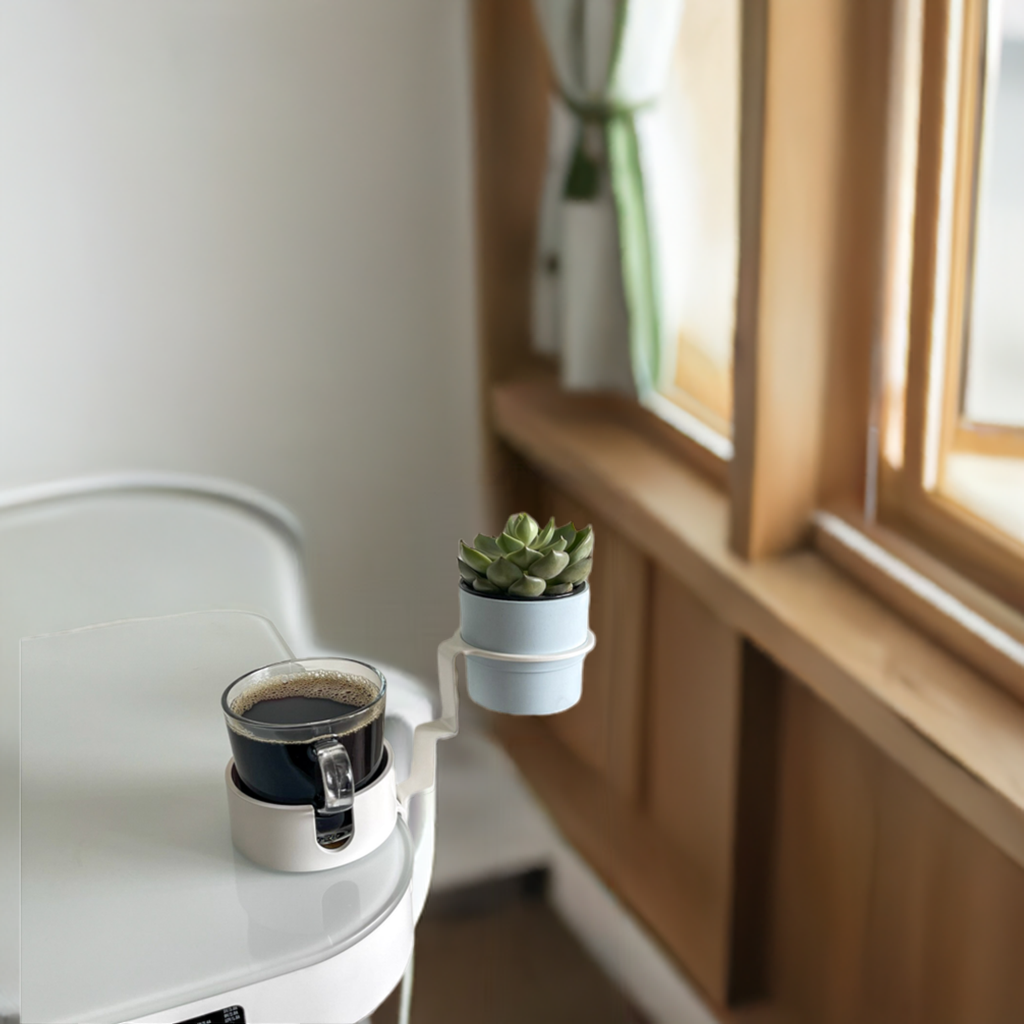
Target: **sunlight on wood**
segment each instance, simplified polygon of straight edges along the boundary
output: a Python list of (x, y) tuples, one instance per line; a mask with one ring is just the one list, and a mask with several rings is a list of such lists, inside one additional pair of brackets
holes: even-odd
[(1024, 542), (1024, 460), (981, 454), (956, 452), (947, 456), (941, 492), (953, 501), (989, 522), (1005, 533), (1019, 541)]

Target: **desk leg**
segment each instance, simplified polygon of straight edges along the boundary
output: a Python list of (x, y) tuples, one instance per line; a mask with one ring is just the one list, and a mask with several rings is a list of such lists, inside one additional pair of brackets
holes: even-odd
[(401, 983), (400, 1005), (398, 1017), (398, 1024), (409, 1024), (413, 991), (414, 969), (414, 961), (415, 955), (414, 951), (410, 956), (409, 961)]

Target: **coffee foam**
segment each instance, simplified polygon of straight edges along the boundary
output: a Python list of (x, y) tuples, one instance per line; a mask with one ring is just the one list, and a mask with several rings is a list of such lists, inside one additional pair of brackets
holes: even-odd
[[(358, 720), (324, 735), (344, 735), (366, 726), (383, 712), (383, 701), (379, 701), (365, 714), (359, 714), (375, 702), (380, 692), (374, 684), (363, 677), (330, 670), (316, 669), (290, 675), (275, 676), (255, 684), (235, 697), (229, 705), (231, 712), (241, 717), (261, 701), (297, 697), (306, 697), (326, 699), (354, 706), (357, 710), (340, 714), (359, 715)], [(309, 739), (291, 741), (281, 738), (271, 739), (255, 735), (241, 723), (229, 719), (230, 728), (243, 735), (270, 742), (286, 742), (306, 743)], [(251, 726), (275, 729), (273, 725), (253, 721)], [(289, 727), (282, 727), (286, 734)]]

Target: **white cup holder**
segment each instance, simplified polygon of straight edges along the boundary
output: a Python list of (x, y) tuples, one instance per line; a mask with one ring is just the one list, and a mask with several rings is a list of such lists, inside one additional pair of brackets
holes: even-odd
[(384, 742), (384, 763), (373, 782), (355, 792), (353, 811), (354, 832), (351, 841), (337, 849), (326, 848), (317, 841), (315, 809), (309, 804), (289, 805), (271, 803), (252, 797), (240, 788), (233, 760), (229, 761), (225, 773), (232, 839), (236, 848), (253, 862), (267, 868), (293, 872), (304, 872), (330, 869), (360, 859), (379, 847), (389, 836), (396, 822), (398, 811), (393, 754), (389, 744)]
[(394, 757), (389, 744), (384, 742), (386, 763), (373, 782), (355, 792), (353, 811), (354, 831), (352, 839), (340, 849), (326, 849), (317, 841), (315, 811), (311, 805), (284, 805), (261, 801), (241, 791), (232, 760), (225, 771), (232, 837), (235, 847), (251, 861), (266, 868), (295, 872), (326, 870), (358, 860), (379, 847), (390, 835), (399, 814), (406, 817), (412, 797), (432, 790), (436, 782), (436, 743), (458, 734), (458, 690), (457, 659), (461, 655), (494, 671), (470, 673), (472, 699), (493, 710), (514, 714), (552, 714), (566, 709), (580, 698), (583, 658), (596, 646), (593, 632), (588, 629), (582, 645), (554, 654), (507, 654), (482, 649), (467, 643), (459, 632), (438, 646), (438, 668), (441, 708), (440, 718), (415, 728), (410, 775), (396, 787)]

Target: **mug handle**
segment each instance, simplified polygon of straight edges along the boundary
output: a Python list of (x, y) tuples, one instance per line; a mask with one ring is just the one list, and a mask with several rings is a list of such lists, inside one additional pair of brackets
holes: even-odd
[(318, 742), (314, 747), (322, 778), (324, 795), (324, 806), (318, 811), (331, 814), (351, 810), (354, 802), (355, 787), (352, 769), (348, 751), (342, 743), (333, 737)]

